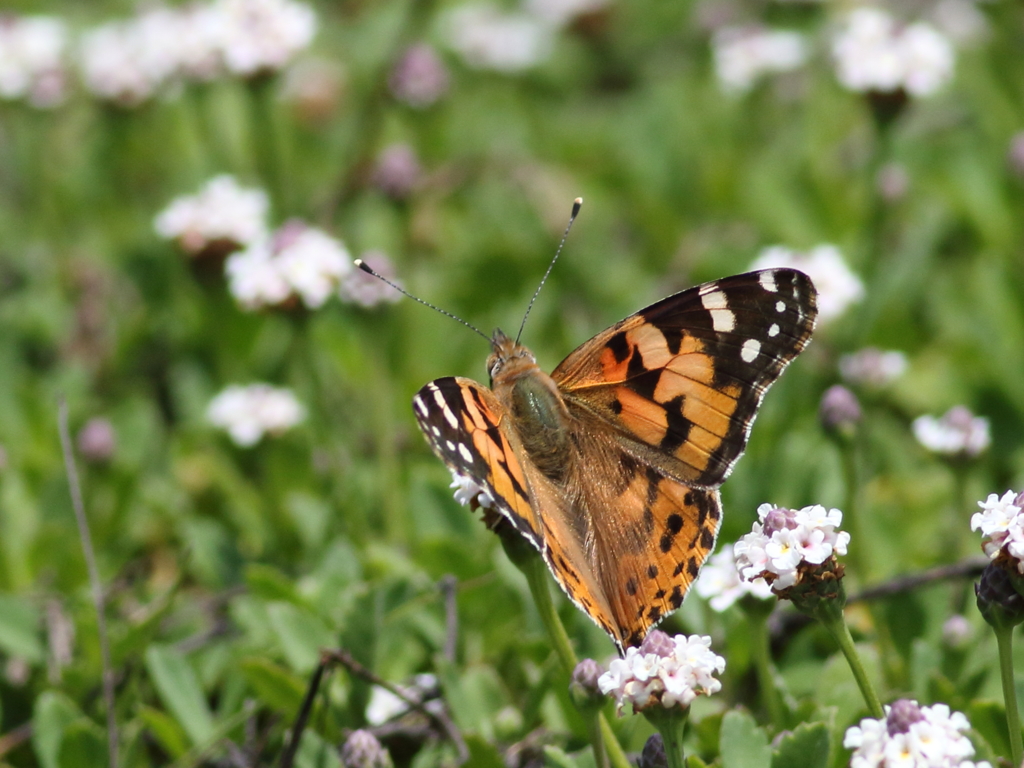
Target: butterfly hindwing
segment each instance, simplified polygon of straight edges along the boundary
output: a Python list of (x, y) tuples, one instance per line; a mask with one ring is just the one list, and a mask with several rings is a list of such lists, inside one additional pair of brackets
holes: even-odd
[(714, 487), (722, 483), (745, 448), (752, 422), (765, 392), (809, 340), (816, 314), (815, 290), (805, 274), (791, 269), (772, 269), (725, 278), (673, 295), (614, 325), (570, 354), (551, 375), (570, 401), (575, 401), (604, 419), (623, 436), (650, 447), (651, 460), (677, 478), (699, 486)]

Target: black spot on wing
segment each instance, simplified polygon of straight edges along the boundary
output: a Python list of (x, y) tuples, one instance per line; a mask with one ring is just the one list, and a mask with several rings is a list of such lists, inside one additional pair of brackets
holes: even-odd
[(612, 352), (615, 359), (616, 363), (622, 363), (630, 353), (630, 346), (627, 340), (625, 331), (621, 331), (613, 336), (609, 340), (606, 345)]

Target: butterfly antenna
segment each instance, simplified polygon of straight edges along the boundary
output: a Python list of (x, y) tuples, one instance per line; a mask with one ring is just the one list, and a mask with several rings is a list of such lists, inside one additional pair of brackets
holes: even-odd
[(385, 277), (375, 271), (361, 259), (356, 259), (353, 263), (356, 267), (365, 272), (382, 281), (405, 296), (438, 312), (464, 325), (482, 337), (490, 343), (491, 339), (474, 326), (461, 318), (426, 301), (410, 293), (392, 281)]
[(538, 296), (553, 268), (559, 256), (574, 222), (579, 212), (583, 201), (581, 197), (575, 199), (569, 221), (564, 232), (555, 254), (541, 280), (531, 300), (525, 313), (518, 333), (516, 339), (516, 343), (518, 343), (524, 328), (527, 319)]

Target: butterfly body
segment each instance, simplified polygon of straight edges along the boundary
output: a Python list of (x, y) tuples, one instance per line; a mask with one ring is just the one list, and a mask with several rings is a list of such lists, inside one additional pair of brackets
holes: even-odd
[(484, 498), (540, 551), (556, 580), (576, 605), (602, 627), (620, 648), (640, 643), (650, 628), (678, 607), (714, 545), (722, 513), (718, 490), (744, 449), (752, 422), (765, 391), (809, 340), (816, 314), (814, 289), (807, 277), (796, 270), (776, 269), (727, 278), (679, 293), (630, 316), (581, 345), (549, 375), (540, 370), (530, 350), (496, 330), (487, 364), (492, 388), (455, 376), (427, 383), (414, 398), (414, 411), (430, 446), (457, 477), (468, 478), (485, 492)]

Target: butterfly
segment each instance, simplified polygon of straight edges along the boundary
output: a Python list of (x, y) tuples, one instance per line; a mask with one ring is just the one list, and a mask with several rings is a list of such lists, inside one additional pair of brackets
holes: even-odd
[(426, 384), (413, 398), (414, 414), (431, 448), (480, 503), (493, 508), (539, 551), (554, 577), (571, 600), (610, 636), (619, 649), (640, 644), (650, 629), (678, 607), (715, 544), (722, 514), (719, 489), (744, 451), (757, 410), (768, 388), (808, 343), (817, 315), (815, 287), (804, 273), (782, 267), (727, 277), (674, 294), (628, 317), (579, 346), (547, 376), (526, 347), (496, 329), (490, 339), (489, 388), (467, 378), (445, 376)]

